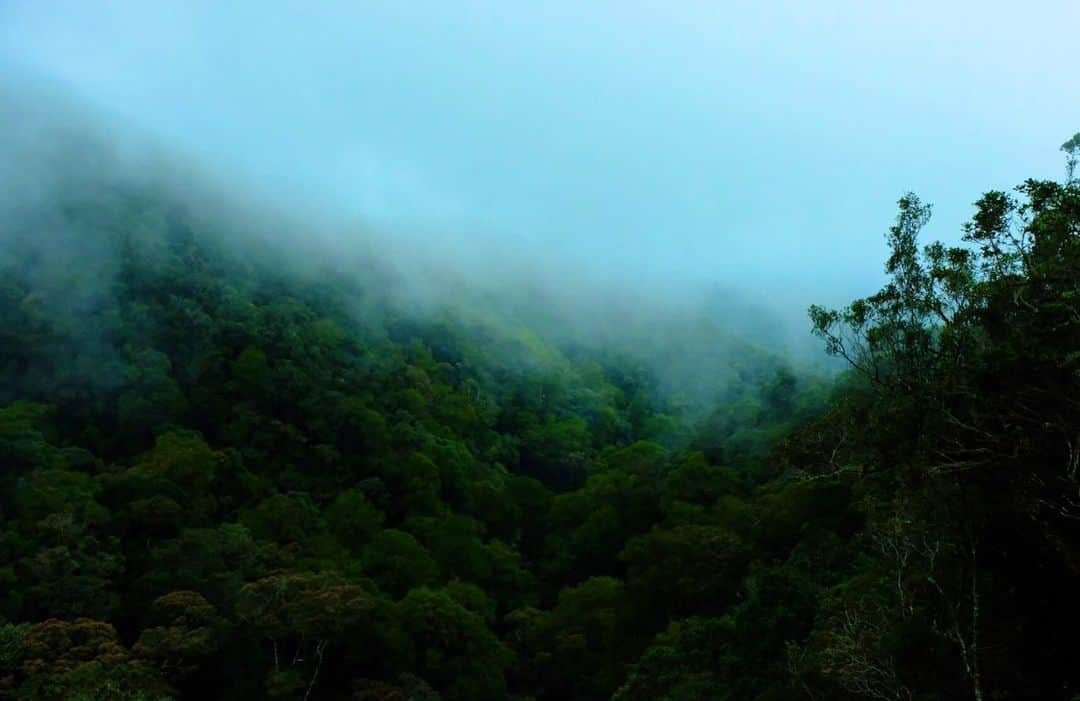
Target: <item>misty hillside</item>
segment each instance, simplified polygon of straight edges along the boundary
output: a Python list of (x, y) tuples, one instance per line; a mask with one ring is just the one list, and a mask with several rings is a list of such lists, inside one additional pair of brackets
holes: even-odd
[(490, 3), (40, 2), (0, 1), (0, 701), (1080, 701), (1080, 317), (1080, 133), (1054, 149), (1080, 110), (1072, 60), (1080, 11), (1071, 4), (814, 3)]
[[(443, 279), (443, 303), (424, 298), (389, 262), (356, 254), (346, 265), (313, 242), (301, 261), (275, 237), (251, 229), (262, 215), (191, 195), (209, 190), (171, 177), (131, 178), (113, 152), (76, 135), (20, 154), (34, 190), (4, 203), (1, 372), (3, 537), (4, 692), (20, 698), (101, 698), (212, 694), (222, 698), (357, 693), (374, 699), (412, 693), (466, 699), (529, 693), (594, 697), (614, 691), (622, 661), (594, 680), (562, 669), (581, 653), (568, 649), (552, 660), (543, 639), (511, 643), (514, 636), (579, 635), (576, 607), (597, 595), (622, 608), (623, 544), (661, 522), (670, 508), (705, 508), (722, 496), (733, 529), (755, 484), (778, 472), (767, 460), (778, 437), (823, 404), (823, 380), (795, 378), (775, 355), (720, 330), (719, 323), (672, 309), (669, 319), (625, 316), (618, 335), (584, 334), (583, 311), (546, 303), (543, 288), (500, 298)], [(631, 636), (621, 626), (606, 633), (635, 656), (645, 650), (657, 611)], [(685, 484), (687, 507), (663, 506), (671, 478)], [(743, 550), (739, 535), (717, 526), (717, 548)], [(734, 580), (707, 585), (731, 593)], [(12, 153), (26, 144), (7, 135)]]
[(912, 196), (901, 199), (884, 290), (841, 311), (813, 307), (810, 318), (829, 352), (851, 362), (851, 372), (830, 379), (734, 335), (706, 312), (626, 315), (589, 335), (590, 317), (621, 306), (567, 307), (537, 281), (499, 295), (451, 272), (420, 287), (398, 260), (311, 241), (298, 247), (271, 218), (178, 177), (132, 178), (103, 144), (73, 138), (48, 151), (58, 161), (23, 159), (26, 191), (5, 201), (0, 269), (0, 505), (0, 696), (16, 699), (620, 699), (1070, 698), (1078, 689), (1076, 651), (1055, 644), (1077, 620), (1075, 532), (1078, 231), (1080, 193), (1075, 182), (1028, 181), (1015, 196), (991, 191), (979, 202), (964, 248), (917, 247), (929, 210)]

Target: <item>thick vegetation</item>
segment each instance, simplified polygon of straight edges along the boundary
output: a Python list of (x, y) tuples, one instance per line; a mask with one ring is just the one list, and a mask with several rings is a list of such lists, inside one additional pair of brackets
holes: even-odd
[[(4, 231), (0, 300), (0, 699), (212, 699), (520, 700), (1069, 699), (1080, 692), (1080, 653), (1067, 643), (1078, 619), (1077, 522), (1080, 512), (1080, 184), (1029, 181), (1014, 194), (992, 192), (981, 198), (961, 249), (916, 242), (930, 211), (912, 195), (901, 200), (884, 290), (841, 311), (811, 309), (816, 332), (854, 368), (829, 386), (749, 349), (733, 363), (721, 400), (707, 412), (685, 410), (634, 357), (556, 344), (521, 324), (482, 323), (452, 311), (411, 313), (384, 294), (394, 279), (367, 269), (352, 275), (296, 270), (223, 240), (160, 193), (113, 187), (29, 209)], [(63, 247), (40, 245), (45, 231), (59, 232)]]

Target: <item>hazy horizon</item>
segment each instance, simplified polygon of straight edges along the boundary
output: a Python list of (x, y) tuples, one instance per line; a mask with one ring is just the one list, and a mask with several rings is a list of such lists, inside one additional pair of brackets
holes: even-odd
[[(1009, 188), (1029, 176), (1057, 177), (1062, 170), (1058, 144), (1074, 130), (1080, 94), (1068, 92), (1068, 38), (1080, 10), (1064, 2), (1026, 11), (1014, 5), (907, 3), (901, 8), (842, 1), (814, 9), (792, 2), (723, 9), (704, 3), (544, 3), (365, 4), (159, 3), (7, 2), (0, 9), (0, 56), (106, 114), (122, 142), (125, 125), (202, 164), (222, 181), (331, 218), (353, 219), (422, 253), (479, 258), (494, 269), (502, 256), (549, 267), (570, 260), (587, 275), (659, 288), (729, 287), (752, 291), (764, 303), (798, 313), (811, 301), (837, 302), (876, 287), (896, 198), (911, 189), (936, 207), (929, 235), (954, 238), (977, 196), (989, 186)], [(1018, 51), (1018, 44), (1037, 41), (1039, 53)]]

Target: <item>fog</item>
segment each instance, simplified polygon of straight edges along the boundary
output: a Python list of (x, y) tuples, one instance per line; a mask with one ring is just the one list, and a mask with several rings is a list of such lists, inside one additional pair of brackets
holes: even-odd
[[(1080, 8), (1072, 2), (1020, 3), (710, 2), (372, 2), (352, 3), (8, 1), (0, 4), (0, 51), (7, 92), (0, 119), (7, 133), (31, 116), (11, 104), (29, 86), (49, 92), (49, 119), (77, 123), (89, 108), (115, 151), (151, 143), (204, 178), (205, 192), (244, 193), (268, 219), (316, 222), (288, 245), (308, 245), (317, 231), (337, 244), (377, 250), (401, 269), (453, 270), (480, 287), (526, 280), (558, 291), (566, 306), (602, 296), (601, 289), (619, 290), (623, 309), (717, 300), (716, 315), (753, 335), (734, 308), (771, 310), (798, 337), (807, 334), (802, 312), (810, 302), (838, 303), (873, 290), (880, 279), (885, 237), (898, 196), (909, 189), (936, 205), (930, 235), (953, 239), (983, 189), (1009, 187), (1030, 176), (1058, 177), (1063, 167), (1056, 145), (1075, 131), (1080, 104), (1072, 55)], [(30, 180), (8, 152), (2, 175), (7, 195), (23, 196)], [(124, 156), (129, 171), (155, 170), (153, 158)]]

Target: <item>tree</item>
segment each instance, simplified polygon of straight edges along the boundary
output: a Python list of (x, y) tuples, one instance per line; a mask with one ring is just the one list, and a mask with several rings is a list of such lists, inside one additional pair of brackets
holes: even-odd
[(729, 606), (741, 580), (747, 556), (746, 547), (738, 536), (723, 528), (687, 525), (668, 529), (656, 529), (645, 535), (632, 538), (620, 554), (620, 559), (627, 563), (627, 589), (646, 615), (676, 618), (694, 611), (720, 613)]
[(1077, 164), (1080, 159), (1080, 133), (1076, 133), (1059, 148), (1066, 154), (1066, 177), (1067, 181), (1072, 182)]
[(219, 452), (212, 450), (201, 436), (194, 432), (169, 431), (157, 437), (153, 448), (133, 469), (135, 474), (166, 479), (179, 487), (188, 500), (188, 506), (204, 514), (211, 514), (216, 508), (211, 487), (219, 471), (227, 463), (227, 458)]
[(158, 701), (166, 696), (169, 689), (153, 667), (133, 658), (119, 642), (115, 629), (107, 623), (84, 618), (69, 622), (53, 619), (32, 625), (25, 632), (23, 640), (22, 682), (15, 698), (28, 700), (65, 701), (76, 699), (83, 701), (106, 701), (110, 699), (125, 701)]
[(380, 606), (378, 599), (368, 591), (328, 573), (290, 573), (270, 576), (244, 586), (237, 600), (236, 611), (241, 620), (262, 636), (271, 648), (273, 665), (267, 680), (267, 692), (273, 697), (290, 697), (301, 691), (305, 701), (309, 698), (319, 679), (328, 647), (345, 639), (346, 635), (360, 628), (370, 628)]
[(809, 310), (815, 334), (824, 339), (827, 352), (842, 357), (856, 370), (876, 383), (918, 395), (948, 378), (946, 372), (961, 357), (970, 339), (963, 324), (952, 324), (971, 308), (975, 281), (972, 254), (968, 249), (933, 244), (920, 251), (917, 237), (931, 217), (931, 208), (910, 192), (899, 200), (899, 213), (886, 238), (891, 252), (884, 269), (891, 279), (877, 294), (853, 302), (842, 310), (830, 310), (814, 305)]
[(435, 584), (439, 576), (439, 567), (428, 551), (411, 534), (393, 529), (387, 529), (380, 532), (363, 550), (361, 556), (364, 571), (376, 581), (382, 590), (394, 596), (401, 596), (413, 588)]
[(413, 669), (423, 678), (433, 683), (447, 701), (498, 699), (505, 695), (504, 671), (512, 664), (512, 654), (489, 630), (480, 616), (464, 608), (446, 593), (418, 587), (410, 592), (397, 606), (403, 629), (409, 637)]
[(612, 577), (593, 577), (576, 586), (564, 589), (559, 593), (557, 605), (548, 612), (538, 614), (530, 625), (522, 626), (522, 611), (517, 616), (523, 639), (520, 653), (528, 680), (550, 698), (585, 699), (608, 697), (623, 679), (626, 666), (643, 647), (642, 641), (633, 635), (629, 625), (631, 621), (625, 587), (621, 581)]
[(385, 516), (371, 503), (363, 492), (357, 489), (351, 489), (340, 493), (324, 512), (329, 530), (342, 545), (351, 550), (358, 551), (379, 531)]
[[(811, 307), (811, 318), (828, 351), (841, 356), (878, 387), (865, 404), (862, 420), (893, 427), (893, 435), (858, 435), (858, 442), (878, 456), (883, 479), (901, 494), (917, 496), (906, 509), (874, 522), (874, 535), (896, 573), (896, 610), (884, 605), (880, 596), (847, 610), (835, 627), (834, 663), (840, 677), (854, 679), (852, 664), (868, 669), (861, 693), (903, 698), (918, 688), (895, 664), (895, 656), (864, 657), (872, 647), (863, 639), (895, 640), (897, 621), (926, 625), (928, 638), (942, 641), (952, 650), (968, 693), (977, 699), (992, 697), (1000, 687), (1015, 687), (1014, 669), (1068, 664), (1035, 656), (1018, 663), (1025, 651), (1015, 633), (1008, 665), (986, 664), (990, 655), (1004, 660), (1004, 641), (985, 642), (1015, 614), (1014, 597), (1029, 586), (1019, 563), (1034, 561), (1061, 574), (1042, 578), (1052, 584), (1075, 569), (1074, 535), (1080, 504), (1075, 496), (1080, 485), (1080, 404), (1075, 401), (1080, 385), (1080, 188), (1074, 178), (1078, 138), (1061, 146), (1067, 157), (1067, 182), (1027, 181), (1012, 194), (991, 190), (976, 202), (976, 212), (964, 229), (964, 247), (948, 247), (936, 242), (919, 250), (916, 238), (930, 211), (911, 194), (902, 199), (896, 226), (890, 232), (889, 280), (881, 292), (838, 311)], [(1048, 636), (1065, 634), (1055, 622), (1048, 622)], [(934, 523), (930, 532), (913, 524)], [(1001, 593), (1007, 585), (1015, 593), (1007, 598)]]
[(150, 625), (142, 630), (132, 650), (135, 656), (154, 661), (165, 676), (175, 683), (189, 674), (200, 661), (216, 652), (226, 631), (226, 621), (218, 615), (216, 608), (199, 593), (190, 591), (175, 591), (158, 598), (152, 603), (148, 616)]

